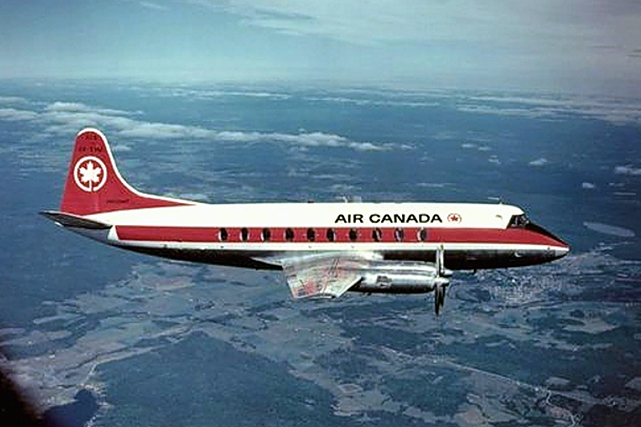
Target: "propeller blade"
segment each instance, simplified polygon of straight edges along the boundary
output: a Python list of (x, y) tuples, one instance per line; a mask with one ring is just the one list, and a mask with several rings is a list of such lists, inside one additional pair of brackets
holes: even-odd
[(443, 306), (444, 300), (444, 286), (439, 284), (436, 286), (434, 290), (435, 294), (434, 296), (435, 308), (435, 314), (438, 316), (440, 312), (440, 308)]
[(444, 249), (443, 245), (440, 245), (436, 252), (436, 266), (437, 276), (440, 277), (443, 275), (445, 269), (444, 266)]
[(444, 249), (443, 245), (440, 245), (436, 252), (436, 282), (434, 288), (434, 294), (435, 312), (438, 317), (441, 308), (444, 304), (446, 287), (449, 283), (449, 280), (445, 276), (451, 275), (451, 272), (447, 271), (444, 265)]

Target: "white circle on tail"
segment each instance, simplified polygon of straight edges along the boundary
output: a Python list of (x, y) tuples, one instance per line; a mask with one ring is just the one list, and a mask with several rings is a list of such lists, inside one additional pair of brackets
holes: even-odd
[(86, 156), (77, 161), (74, 168), (73, 174), (75, 182), (80, 189), (87, 192), (95, 192), (101, 189), (106, 182), (107, 176), (107, 170), (103, 161), (94, 156)]

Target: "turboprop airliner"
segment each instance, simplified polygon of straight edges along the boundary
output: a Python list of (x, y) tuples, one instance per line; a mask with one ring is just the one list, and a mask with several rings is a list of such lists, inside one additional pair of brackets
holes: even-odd
[(106, 244), (142, 253), (174, 259), (229, 266), (282, 270), (293, 298), (324, 297), (339, 297), (348, 291), (371, 293), (434, 293), (434, 305), (437, 316), (444, 302), (446, 290), (454, 270), (470, 270), (534, 265), (554, 260), (568, 254), (569, 246), (553, 234), (530, 221), (519, 207), (501, 204), (441, 203), (275, 203), (209, 204), (142, 193), (130, 186), (119, 173), (106, 137), (98, 129), (86, 128), (77, 134), (59, 211), (42, 211), (45, 216), (64, 228)]

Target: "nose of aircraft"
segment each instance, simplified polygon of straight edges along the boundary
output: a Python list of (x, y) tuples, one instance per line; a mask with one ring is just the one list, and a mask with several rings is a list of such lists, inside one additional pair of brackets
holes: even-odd
[(555, 247), (553, 250), (555, 259), (557, 259), (561, 258), (565, 256), (569, 253), (570, 249), (569, 245), (563, 242), (559, 242), (563, 245), (560, 247)]
[(554, 259), (561, 258), (568, 254), (570, 250), (570, 246), (564, 241), (546, 229), (536, 224), (530, 222), (526, 225), (526, 229), (536, 232), (547, 237), (550, 245), (550, 249), (553, 253)]

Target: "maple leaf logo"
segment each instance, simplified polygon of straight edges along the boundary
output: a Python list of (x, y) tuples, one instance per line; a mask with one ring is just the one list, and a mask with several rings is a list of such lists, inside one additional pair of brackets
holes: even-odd
[(89, 161), (86, 167), (81, 167), (79, 170), (81, 176), (81, 181), (89, 184), (90, 188), (96, 183), (100, 182), (99, 176), (102, 171), (101, 167), (94, 168), (93, 162)]
[(447, 218), (449, 222), (460, 223), (462, 220), (462, 218), (460, 214), (456, 213), (450, 213)]
[(105, 183), (107, 174), (105, 165), (99, 158), (92, 156), (88, 156), (79, 160), (76, 164), (74, 170), (74, 179), (79, 188), (87, 192), (94, 192), (99, 190)]

